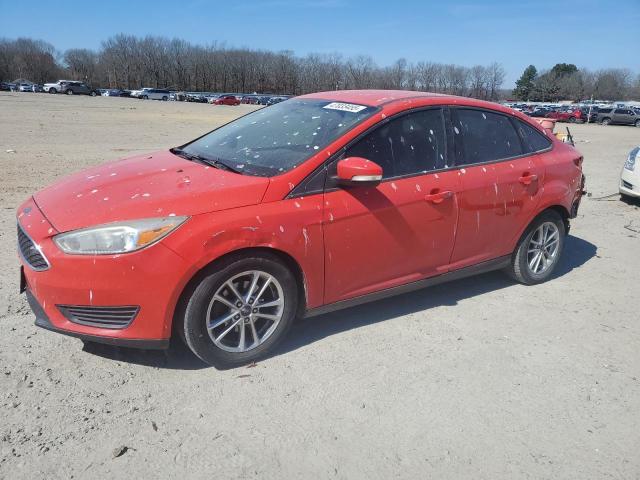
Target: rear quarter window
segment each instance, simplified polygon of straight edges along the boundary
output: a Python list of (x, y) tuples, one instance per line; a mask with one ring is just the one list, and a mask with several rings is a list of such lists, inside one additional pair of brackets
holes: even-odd
[(522, 121), (516, 120), (518, 132), (522, 139), (523, 145), (528, 154), (541, 151), (548, 149), (552, 144), (551, 140), (538, 130)]

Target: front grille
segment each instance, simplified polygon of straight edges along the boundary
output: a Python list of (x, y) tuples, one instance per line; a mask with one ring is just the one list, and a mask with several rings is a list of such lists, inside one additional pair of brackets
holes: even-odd
[(49, 268), (49, 263), (35, 243), (31, 239), (24, 231), (19, 223), (17, 226), (18, 244), (20, 253), (25, 262), (33, 269), (37, 271), (45, 270)]
[(625, 188), (629, 189), (633, 189), (633, 185), (630, 183), (626, 181), (622, 180), (622, 186)]
[(77, 324), (100, 328), (119, 329), (123, 329), (130, 325), (136, 316), (139, 310), (139, 306), (85, 306), (63, 305), (56, 305), (61, 313), (70, 321)]

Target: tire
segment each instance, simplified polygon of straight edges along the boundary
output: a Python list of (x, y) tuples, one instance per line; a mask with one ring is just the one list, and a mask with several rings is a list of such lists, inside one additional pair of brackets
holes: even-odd
[(601, 120), (601, 124), (605, 126), (607, 126), (611, 124), (611, 119), (609, 118), (604, 118)]
[(578, 120), (574, 117), (570, 117), (569, 119), (569, 123), (576, 123), (577, 121)]
[(68, 95), (73, 95), (74, 93), (72, 89), (68, 89), (65, 93)]
[(148, 96), (146, 95), (144, 95), (140, 97), (141, 99), (146, 100), (148, 99)]
[[(564, 247), (566, 232), (565, 223), (559, 214), (552, 210), (547, 210), (533, 220), (519, 241), (511, 259), (511, 264), (507, 271), (512, 278), (525, 285), (532, 285), (544, 282), (550, 278), (558, 264)], [(545, 243), (540, 245), (541, 240)]]
[(162, 99), (162, 101), (167, 101), (168, 99), (168, 97), (167, 96), (163, 96)]
[[(283, 339), (294, 321), (298, 310), (299, 287), (294, 275), (276, 256), (268, 254), (257, 254), (248, 256), (232, 256), (220, 263), (196, 286), (185, 307), (182, 327), (187, 345), (197, 357), (216, 368), (223, 369), (236, 367), (249, 363), (265, 356)], [(257, 304), (265, 304), (278, 303), (277, 305), (255, 307)], [(250, 290), (257, 275), (257, 281), (250, 297)], [(271, 316), (271, 318), (262, 317), (260, 313)]]
[(640, 128), (640, 120), (636, 120), (635, 125), (634, 123), (635, 127), (636, 127)]
[(95, 91), (91, 91), (89, 95), (93, 97), (97, 96), (96, 95), (96, 92)]
[(54, 88), (50, 88), (49, 91), (50, 94), (57, 94), (57, 90)]

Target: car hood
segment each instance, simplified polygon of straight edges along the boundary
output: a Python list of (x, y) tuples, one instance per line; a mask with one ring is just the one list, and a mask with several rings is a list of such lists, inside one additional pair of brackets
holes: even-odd
[(260, 203), (269, 183), (267, 178), (242, 175), (222, 170), (186, 160), (167, 151), (155, 152), (109, 163), (83, 171), (65, 178), (35, 194), (33, 199), (49, 221), (58, 231), (63, 232), (116, 221), (174, 215), (194, 215)]

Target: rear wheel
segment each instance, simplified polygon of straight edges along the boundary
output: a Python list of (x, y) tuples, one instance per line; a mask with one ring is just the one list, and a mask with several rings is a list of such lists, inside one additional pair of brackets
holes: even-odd
[(148, 96), (147, 95), (143, 95), (140, 97), (144, 100), (147, 100), (148, 98)]
[(94, 97), (96, 96), (96, 92), (95, 91), (91, 91), (90, 94), (90, 96)]
[(569, 119), (569, 123), (576, 123), (577, 121), (576, 117), (570, 117)]
[(606, 126), (611, 124), (611, 119), (609, 118), (603, 118), (601, 122), (601, 124)]
[(67, 95), (73, 95), (74, 93), (72, 89), (68, 89), (66, 92)]
[(57, 92), (58, 91), (54, 88), (50, 88), (49, 91), (50, 94), (56, 94)]
[(520, 240), (512, 257), (508, 273), (519, 282), (527, 285), (531, 285), (547, 281), (557, 266), (564, 246), (566, 231), (564, 221), (557, 212), (549, 210), (538, 216), (529, 226)]
[(242, 365), (261, 358), (269, 352), (284, 338), (296, 315), (298, 307), (298, 286), (294, 275), (274, 256), (266, 254), (257, 256), (231, 258), (216, 267), (215, 271), (203, 279), (195, 289), (186, 306), (183, 325), (185, 340), (190, 349), (203, 361), (218, 368), (230, 368)]
[(634, 125), (639, 128), (640, 128), (640, 118), (638, 121), (637, 119)]
[(167, 101), (168, 99), (168, 97), (167, 96), (163, 96), (162, 99), (162, 101)]

